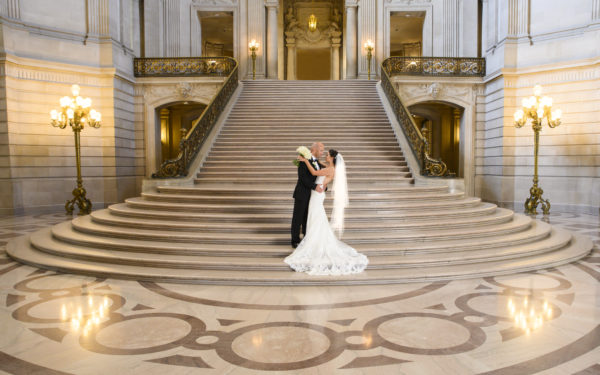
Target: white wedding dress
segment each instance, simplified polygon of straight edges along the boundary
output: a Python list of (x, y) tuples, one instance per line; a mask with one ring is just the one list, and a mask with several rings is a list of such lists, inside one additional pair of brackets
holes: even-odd
[[(291, 268), (298, 272), (306, 272), (311, 275), (344, 275), (362, 272), (367, 266), (368, 258), (337, 238), (329, 223), (323, 204), (325, 197), (325, 193), (320, 193), (312, 190), (309, 203), (306, 234), (293, 253), (284, 260)], [(321, 184), (326, 176), (318, 176), (315, 184)]]

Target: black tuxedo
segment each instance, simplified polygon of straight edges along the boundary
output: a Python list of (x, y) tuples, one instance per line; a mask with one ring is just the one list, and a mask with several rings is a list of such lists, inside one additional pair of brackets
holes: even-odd
[[(310, 199), (311, 191), (316, 189), (317, 185), (315, 184), (316, 176), (313, 176), (304, 162), (300, 162), (298, 169), (298, 180), (293, 194), (294, 202), (294, 206), (291, 230), (291, 243), (300, 243), (300, 229), (301, 225), (303, 234), (306, 234), (306, 227), (309, 203)], [(317, 161), (320, 169), (325, 167)]]

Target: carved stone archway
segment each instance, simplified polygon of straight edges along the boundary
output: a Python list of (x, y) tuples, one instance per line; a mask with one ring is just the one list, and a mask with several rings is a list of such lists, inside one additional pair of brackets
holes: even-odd
[[(334, 80), (340, 80), (340, 53), (342, 30), (342, 16), (337, 2), (316, 2), (288, 1), (285, 16), (285, 34), (286, 56), (287, 61), (286, 68), (288, 81), (297, 79), (297, 54), (299, 49), (330, 49), (331, 57), (330, 78)], [(308, 23), (308, 17), (313, 13), (317, 18), (317, 26), (315, 30), (309, 30)]]

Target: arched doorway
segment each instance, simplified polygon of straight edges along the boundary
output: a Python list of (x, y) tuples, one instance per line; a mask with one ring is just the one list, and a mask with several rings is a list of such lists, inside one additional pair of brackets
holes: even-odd
[(342, 36), (342, 9), (339, 1), (329, 1), (295, 2), (288, 0), (284, 2), (286, 11), (284, 18), (285, 40), (285, 71), (287, 80), (339, 80), (341, 61), (340, 51)]
[(157, 165), (161, 165), (164, 161), (175, 158), (179, 153), (179, 145), (183, 135), (192, 128), (192, 127), (200, 117), (207, 105), (201, 103), (189, 101), (182, 102), (174, 102), (166, 104), (156, 108), (157, 139), (159, 143), (156, 148), (157, 152), (156, 158)]
[(463, 147), (460, 141), (461, 135), (461, 124), (463, 120), (464, 109), (459, 106), (442, 102), (436, 102), (435, 101), (418, 103), (410, 106), (408, 108), (418, 126), (426, 136), (429, 144), (429, 153), (432, 157), (441, 159), (447, 164), (449, 172), (454, 174), (458, 177), (464, 177), (464, 163), (463, 165), (464, 152)]

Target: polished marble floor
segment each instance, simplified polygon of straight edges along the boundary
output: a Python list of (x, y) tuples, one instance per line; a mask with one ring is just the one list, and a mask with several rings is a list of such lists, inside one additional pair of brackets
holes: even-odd
[(92, 278), (44, 271), (12, 262), (3, 252), (8, 239), (66, 220), (64, 215), (56, 214), (0, 218), (0, 372), (15, 374), (252, 374), (260, 373), (321, 374), (600, 374), (600, 220), (597, 215), (553, 214), (550, 223), (593, 237), (596, 246), (590, 256), (574, 264), (532, 273), (446, 282), (381, 286), (321, 287), (249, 287), (181, 285)]

